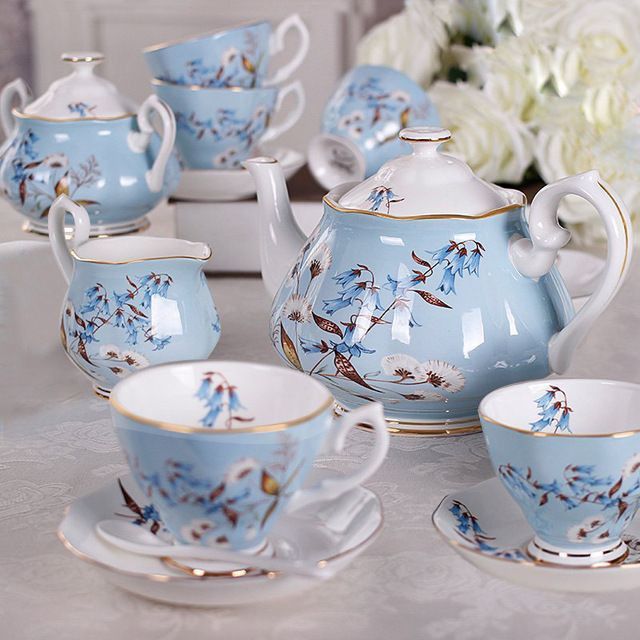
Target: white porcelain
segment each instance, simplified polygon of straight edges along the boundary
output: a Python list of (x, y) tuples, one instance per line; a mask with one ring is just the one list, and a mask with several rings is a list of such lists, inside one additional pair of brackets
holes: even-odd
[[(235, 201), (253, 197), (256, 192), (255, 182), (246, 168), (241, 169), (181, 170), (179, 186), (171, 195), (175, 199), (189, 201)], [(305, 158), (303, 154), (295, 150), (287, 148), (278, 148), (273, 151), (273, 156), (282, 164), (285, 180), (291, 178), (305, 163)]]
[[(525, 587), (563, 592), (595, 593), (626, 590), (640, 588), (640, 519), (636, 518), (629, 526), (624, 536), (630, 554), (621, 564), (591, 568), (551, 565), (535, 562), (526, 555), (525, 548), (533, 533), (519, 508), (506, 492), (497, 478), (492, 478), (472, 487), (455, 492), (445, 497), (433, 513), (432, 520), (434, 526), (448, 544), (465, 559), (481, 570), (499, 578), (510, 581)], [(458, 519), (451, 511), (456, 503), (464, 506), (463, 511), (473, 515), (475, 531), (462, 534), (458, 529)]]
[(134, 103), (120, 93), (113, 83), (95, 74), (94, 69), (105, 59), (101, 52), (71, 52), (62, 54), (61, 59), (72, 66), (72, 73), (54, 81), (42, 95), (21, 110), (25, 115), (56, 119), (110, 118), (119, 117), (137, 111)]
[[(218, 567), (220, 576), (207, 575), (198, 577), (198, 566), (180, 570), (157, 558), (125, 552), (104, 541), (96, 532), (96, 524), (117, 514), (125, 520), (134, 520), (137, 516), (123, 505), (123, 494), (114, 479), (102, 489), (77, 499), (69, 508), (58, 529), (58, 537), (73, 554), (97, 568), (109, 583), (141, 596), (172, 604), (210, 607), (253, 604), (281, 597), (294, 596), (329, 579), (346, 567), (374, 541), (382, 525), (382, 508), (379, 498), (370, 490), (358, 487), (334, 501), (284, 515), (271, 533), (269, 541), (275, 557), (292, 562), (302, 561), (323, 569), (323, 575), (319, 578), (284, 572), (265, 572), (253, 569), (250, 561), (243, 567), (228, 565)], [(121, 483), (139, 505), (147, 504), (130, 477), (124, 477)], [(336, 473), (319, 467), (313, 471), (312, 483), (335, 477)], [(142, 525), (150, 529), (152, 523)]]
[(606, 265), (606, 260), (585, 250), (565, 249), (559, 250), (556, 265), (567, 287), (568, 292), (574, 300), (586, 298), (592, 294), (599, 284)]

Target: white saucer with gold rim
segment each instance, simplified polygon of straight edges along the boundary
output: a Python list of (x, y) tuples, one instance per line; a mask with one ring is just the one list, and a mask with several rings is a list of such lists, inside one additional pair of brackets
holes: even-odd
[[(219, 562), (195, 561), (169, 557), (161, 558), (127, 552), (107, 542), (97, 533), (96, 525), (106, 519), (120, 518), (132, 527), (142, 527), (171, 542), (152, 506), (148, 504), (129, 476), (120, 479), (124, 493), (116, 480), (99, 490), (75, 501), (69, 508), (58, 529), (58, 536), (67, 549), (79, 558), (97, 567), (110, 583), (138, 595), (167, 603), (196, 606), (227, 606), (248, 604), (296, 594), (327, 580), (343, 569), (372, 543), (382, 527), (382, 508), (379, 498), (369, 490), (361, 486), (333, 501), (298, 510), (282, 516), (269, 536), (269, 545), (275, 559), (322, 568), (319, 576), (303, 575), (299, 573), (264, 569), (252, 566), (252, 556), (248, 554), (245, 566)], [(311, 483), (336, 473), (318, 467), (312, 474)]]
[(640, 518), (630, 524), (623, 537), (630, 552), (618, 564), (604, 563), (587, 567), (562, 566), (534, 561), (527, 553), (527, 545), (533, 537), (533, 533), (517, 504), (509, 496), (496, 477), (469, 488), (453, 493), (445, 497), (433, 513), (432, 520), (436, 529), (451, 546), (464, 558), (480, 569), (495, 576), (524, 586), (552, 591), (594, 593), (640, 588)]

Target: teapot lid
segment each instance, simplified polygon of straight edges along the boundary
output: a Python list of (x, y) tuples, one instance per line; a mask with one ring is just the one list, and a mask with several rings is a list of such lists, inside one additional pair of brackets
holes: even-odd
[(456, 214), (472, 217), (477, 217), (503, 207), (520, 206), (525, 203), (523, 195), (516, 191), (501, 188), (477, 177), (468, 165), (459, 159), (443, 153), (439, 145), (451, 139), (451, 133), (442, 127), (409, 127), (400, 131), (399, 137), (411, 145), (413, 153), (398, 157), (387, 162), (375, 174), (342, 195), (337, 204), (344, 209), (365, 211), (400, 219), (445, 214)]
[(24, 108), (22, 112), (24, 115), (57, 120), (80, 120), (123, 117), (135, 111), (135, 106), (132, 101), (119, 93), (114, 84), (94, 73), (94, 68), (104, 60), (104, 54), (97, 52), (74, 52), (62, 54), (61, 59), (72, 66), (72, 73), (53, 82), (43, 94)]

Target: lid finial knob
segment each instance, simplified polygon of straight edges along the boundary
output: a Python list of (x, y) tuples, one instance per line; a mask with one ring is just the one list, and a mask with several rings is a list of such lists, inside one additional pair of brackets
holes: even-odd
[(402, 129), (399, 134), (399, 138), (411, 144), (414, 155), (432, 155), (440, 144), (451, 139), (451, 132), (445, 128), (428, 126), (416, 126)]

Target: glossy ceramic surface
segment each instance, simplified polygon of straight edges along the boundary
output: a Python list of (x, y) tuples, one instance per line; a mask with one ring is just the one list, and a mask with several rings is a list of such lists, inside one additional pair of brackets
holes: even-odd
[(640, 433), (637, 422), (640, 406), (640, 385), (620, 382), (558, 378), (509, 386), (489, 394), (481, 403), (479, 411), (487, 446), (496, 474), (521, 509), (536, 535), (528, 548), (529, 554), (539, 560), (561, 564), (586, 565), (619, 561), (628, 552), (620, 537), (635, 515), (640, 499)]
[[(357, 487), (336, 500), (283, 515), (270, 533), (270, 547), (275, 558), (292, 561), (304, 561), (324, 568), (321, 579), (288, 573), (252, 570), (250, 554), (244, 567), (222, 564), (214, 567), (216, 575), (210, 571), (204, 575), (186, 567), (182, 570), (157, 558), (127, 553), (103, 541), (96, 532), (96, 525), (104, 519), (116, 517), (130, 521), (132, 527), (144, 527), (150, 530), (154, 525), (152, 506), (130, 477), (124, 477), (118, 482), (113, 481), (101, 489), (76, 500), (70, 507), (58, 529), (58, 537), (69, 551), (101, 572), (108, 582), (142, 596), (175, 605), (208, 606), (250, 605), (280, 597), (294, 596), (329, 579), (346, 567), (374, 541), (382, 527), (382, 509), (379, 498), (368, 489)], [(318, 468), (311, 471), (310, 482), (314, 483), (337, 478), (334, 472)], [(123, 487), (133, 502), (132, 508), (123, 505)], [(140, 507), (142, 518), (133, 505)]]
[[(258, 143), (273, 139), (292, 126), (300, 117), (304, 103), (304, 94), (298, 82), (279, 90), (275, 88), (239, 89), (234, 90), (178, 86), (154, 80), (154, 88), (157, 95), (168, 103), (175, 115), (177, 127), (176, 144), (184, 164), (189, 169), (239, 169), (243, 160), (249, 157)], [(276, 127), (270, 127), (270, 122), (287, 94), (292, 92), (297, 94), (297, 103), (284, 122)]]
[(497, 478), (492, 478), (473, 487), (452, 493), (444, 498), (433, 514), (432, 520), (436, 529), (457, 553), (481, 570), (497, 577), (526, 587), (563, 592), (593, 593), (637, 589), (640, 585), (640, 522), (636, 519), (631, 523), (623, 537), (629, 552), (621, 563), (590, 568), (565, 566), (536, 562), (528, 556), (526, 548), (533, 533), (521, 511), (505, 490)]
[(141, 132), (136, 116), (127, 116), (110, 120), (84, 120), (61, 122), (21, 116), (16, 119), (17, 126), (11, 141), (0, 153), (0, 181), (5, 196), (17, 211), (35, 223), (46, 224), (50, 206), (57, 196), (65, 193), (87, 208), (92, 226), (106, 229), (134, 221), (139, 221), (178, 185), (179, 167), (175, 156), (168, 157), (159, 188), (149, 183), (148, 178), (162, 145), (159, 135)]
[(371, 216), (342, 214), (326, 202), (324, 216), (274, 301), (271, 328), (275, 346), (284, 360), (328, 384), (339, 403), (350, 409), (376, 399), (384, 403), (386, 418), (404, 422), (435, 423), (454, 422), (473, 416), (482, 397), (491, 390), (515, 380), (544, 376), (548, 372), (547, 345), (550, 338), (566, 324), (573, 313), (570, 299), (555, 270), (537, 282), (520, 275), (509, 261), (508, 246), (512, 233), (527, 234), (522, 208), (517, 208), (486, 219), (460, 219), (395, 221)]
[(312, 140), (308, 151), (310, 168), (314, 176), (323, 187), (330, 189), (344, 182), (363, 179), (373, 174), (388, 160), (410, 152), (410, 147), (398, 138), (398, 132), (407, 126), (424, 125), (438, 125), (440, 121), (435, 107), (424, 91), (406, 75), (392, 68), (382, 66), (365, 65), (352, 68), (342, 80), (325, 108), (322, 124), (322, 133)]
[[(152, 500), (167, 528), (180, 543), (228, 547), (235, 550), (260, 548), (269, 532), (284, 510), (339, 496), (365, 480), (377, 469), (386, 454), (388, 438), (379, 406), (370, 406), (362, 413), (339, 421), (333, 426), (333, 399), (327, 389), (311, 379), (291, 370), (246, 363), (206, 361), (156, 367), (136, 374), (116, 386), (111, 395), (112, 416), (120, 442), (139, 488)], [(340, 449), (346, 432), (360, 421), (370, 422), (376, 430), (376, 445), (369, 459), (352, 475), (324, 486), (301, 491), (302, 484), (323, 447)]]

